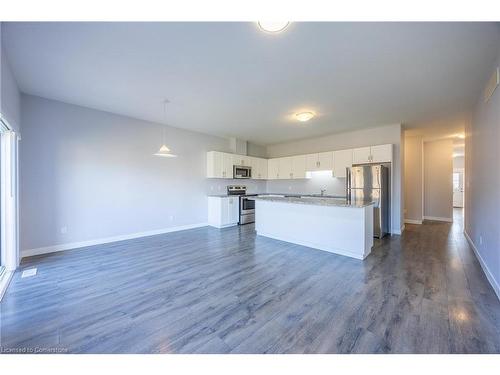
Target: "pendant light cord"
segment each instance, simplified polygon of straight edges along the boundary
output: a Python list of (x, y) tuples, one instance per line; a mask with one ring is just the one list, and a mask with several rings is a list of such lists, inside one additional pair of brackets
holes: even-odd
[(161, 144), (165, 145), (166, 143), (166, 131), (167, 113), (167, 105), (169, 102), (168, 98), (167, 100), (166, 98), (164, 101), (164, 114), (165, 122), (163, 125), (163, 143)]

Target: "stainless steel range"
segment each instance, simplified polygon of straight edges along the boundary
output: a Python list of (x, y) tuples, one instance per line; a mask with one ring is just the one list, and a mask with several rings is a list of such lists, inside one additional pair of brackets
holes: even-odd
[(246, 194), (246, 186), (238, 186), (232, 185), (227, 187), (227, 195), (239, 195), (239, 225), (242, 225), (255, 222), (255, 201), (247, 198), (250, 196), (255, 196), (258, 194)]

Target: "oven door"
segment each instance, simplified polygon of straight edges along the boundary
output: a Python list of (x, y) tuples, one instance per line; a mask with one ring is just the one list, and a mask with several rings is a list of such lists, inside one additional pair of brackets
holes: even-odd
[(245, 197), (240, 197), (240, 215), (253, 214), (255, 211), (255, 200), (251, 200)]
[(243, 166), (235, 166), (237, 165), (233, 166), (233, 178), (238, 179), (250, 179), (251, 177), (251, 167)]

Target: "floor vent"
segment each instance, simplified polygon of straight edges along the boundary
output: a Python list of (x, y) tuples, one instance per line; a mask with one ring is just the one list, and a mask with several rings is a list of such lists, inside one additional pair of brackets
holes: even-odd
[(23, 278), (35, 276), (37, 272), (37, 268), (32, 268), (23, 271), (21, 277)]

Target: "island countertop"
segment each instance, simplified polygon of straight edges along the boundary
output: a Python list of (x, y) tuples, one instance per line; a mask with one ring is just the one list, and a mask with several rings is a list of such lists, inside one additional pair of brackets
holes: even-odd
[(322, 197), (300, 196), (290, 196), (268, 195), (264, 195), (260, 196), (249, 196), (248, 199), (272, 202), (278, 202), (298, 204), (329, 206), (341, 207), (362, 208), (373, 204), (374, 202), (370, 201), (356, 200), (347, 200), (344, 198), (328, 198)]

